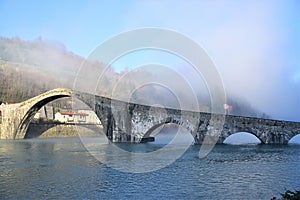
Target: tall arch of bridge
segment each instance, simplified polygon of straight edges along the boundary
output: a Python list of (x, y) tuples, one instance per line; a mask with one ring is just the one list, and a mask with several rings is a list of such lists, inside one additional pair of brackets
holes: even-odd
[(5, 105), (1, 106), (1, 110), (3, 114), (2, 116), (0, 138), (3, 139), (22, 139), (26, 137), (26, 133), (30, 124), (32, 121), (34, 116), (40, 108), (41, 108), (45, 105), (55, 100), (66, 97), (73, 97), (74, 92), (70, 89), (62, 88), (58, 88), (49, 91), (42, 94), (20, 103)]
[(34, 115), (38, 112), (37, 111), (47, 104), (57, 99), (67, 97), (71, 97), (72, 93), (72, 91), (68, 89), (62, 89), (61, 88), (52, 90), (40, 95), (21, 103), (20, 108), (21, 106), (20, 116), (21, 114), (21, 119), (19, 125), (16, 129), (15, 133), (14, 134), (14, 138), (24, 138), (29, 125), (33, 119)]

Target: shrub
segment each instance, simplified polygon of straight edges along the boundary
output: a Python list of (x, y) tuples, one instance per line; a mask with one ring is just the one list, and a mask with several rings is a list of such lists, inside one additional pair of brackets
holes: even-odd
[(300, 200), (300, 189), (298, 190), (293, 191), (295, 192), (288, 190), (284, 193), (281, 194), (281, 198), (279, 199), (278, 199), (275, 197), (274, 197), (270, 200)]

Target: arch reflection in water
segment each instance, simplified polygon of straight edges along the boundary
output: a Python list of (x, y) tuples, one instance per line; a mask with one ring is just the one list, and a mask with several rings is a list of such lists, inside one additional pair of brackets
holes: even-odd
[(234, 134), (233, 134), (226, 138), (223, 143), (226, 144), (232, 144), (236, 145), (247, 144), (260, 144), (261, 142), (256, 136), (250, 133), (246, 132), (239, 132)]

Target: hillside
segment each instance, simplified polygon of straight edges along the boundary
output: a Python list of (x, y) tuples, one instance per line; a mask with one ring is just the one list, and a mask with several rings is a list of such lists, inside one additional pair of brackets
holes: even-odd
[(33, 42), (23, 41), (17, 38), (6, 38), (0, 37), (0, 101), (4, 102), (13, 103), (22, 101), (42, 93), (50, 89), (58, 87), (71, 87), (72, 74), (68, 74), (64, 72), (72, 71), (76, 72), (80, 63), (81, 63), (83, 59), (71, 53), (66, 51), (62, 45), (57, 44), (45, 41), (38, 40)]
[[(105, 65), (99, 62), (90, 62), (66, 49), (64, 45), (60, 42), (44, 40), (41, 37), (33, 41), (24, 41), (17, 37), (11, 38), (0, 37), (0, 102), (14, 103), (23, 101), (54, 88), (60, 87), (73, 88), (75, 77), (81, 63), (86, 62), (85, 67), (91, 67), (91, 69), (103, 68)], [(178, 99), (166, 89), (153, 85), (143, 88), (138, 87), (143, 82), (159, 82), (163, 80), (169, 79), (169, 83), (176, 82), (171, 75), (161, 73), (155, 74), (150, 71), (142, 70), (132, 72), (128, 75), (126, 70), (119, 73), (114, 72), (112, 68), (107, 69), (108, 76), (103, 79), (97, 86), (97, 94), (108, 96), (114, 91), (118, 91), (113, 96), (119, 99), (126, 99), (130, 95), (132, 102), (141, 102), (151, 105), (159, 103), (168, 107), (178, 107)], [(231, 95), (227, 98), (227, 103), (231, 105), (230, 114), (268, 118), (267, 115), (258, 111), (245, 101)], [(204, 97), (198, 100), (201, 107), (202, 111), (209, 111), (210, 103), (208, 96), (204, 94)], [(185, 92), (179, 88), (176, 93), (181, 100), (188, 102), (190, 97), (185, 95)], [(119, 80), (123, 80), (116, 89), (115, 84)], [(94, 87), (93, 83), (90, 84), (88, 79), (84, 82)], [(174, 88), (179, 86), (175, 84)]]

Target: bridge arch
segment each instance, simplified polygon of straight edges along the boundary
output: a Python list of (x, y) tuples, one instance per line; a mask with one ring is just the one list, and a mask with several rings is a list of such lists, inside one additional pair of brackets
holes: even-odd
[[(154, 137), (155, 139), (155, 143), (160, 144), (168, 144), (172, 141), (173, 144), (193, 144), (195, 143), (195, 139), (191, 132), (189, 131), (181, 125), (180, 125), (173, 123), (161, 123), (163, 124), (153, 126), (146, 135), (146, 137)], [(175, 138), (176, 136), (176, 140), (174, 140)], [(150, 134), (148, 133), (151, 132)]]
[[(30, 124), (32, 121), (34, 116), (42, 107), (51, 102), (58, 99), (68, 97), (73, 97), (73, 91), (69, 89), (62, 88), (58, 88), (49, 91), (33, 98), (21, 103), (20, 107), (22, 107), (22, 111), (24, 111), (20, 113), (24, 115), (23, 116), (14, 134), (14, 139), (22, 139), (26, 137), (26, 133)], [(85, 102), (78, 98), (80, 100), (84, 103), (86, 103)]]
[(14, 138), (24, 138), (24, 134), (25, 135), (29, 125), (37, 111), (40, 109), (45, 105), (57, 99), (65, 97), (71, 97), (72, 93), (72, 91), (68, 89), (62, 89), (61, 88), (52, 90), (28, 100), (22, 103), (21, 103), (24, 108), (23, 109), (23, 116), (20, 123), (19, 124), (14, 135)]
[(261, 144), (262, 142), (257, 136), (251, 133), (247, 132), (237, 132), (235, 133), (230, 135), (226, 138), (225, 139), (223, 143), (226, 144)]
[(197, 128), (197, 124), (195, 124), (191, 122), (184, 122), (180, 119), (169, 117), (168, 117), (163, 120), (158, 121), (153, 123), (155, 125), (150, 126), (146, 132), (144, 133), (143, 138), (147, 138), (150, 137), (151, 134), (160, 127), (161, 127), (164, 125), (168, 125), (172, 124), (176, 125), (180, 128), (182, 128), (186, 131), (183, 132), (188, 132), (193, 137), (194, 143), (195, 141), (195, 137)]
[(262, 131), (258, 129), (247, 127), (243, 127), (245, 128), (239, 128), (231, 129), (229, 130), (225, 128), (222, 132), (221, 137), (219, 139), (218, 143), (224, 143), (224, 141), (230, 137), (231, 137), (236, 134), (241, 133), (247, 133), (252, 135), (257, 138), (260, 142), (261, 144), (265, 144), (266, 142), (263, 137), (263, 131)]
[(288, 143), (291, 144), (300, 144), (300, 131), (299, 133), (294, 135), (294, 136), (290, 138)]

